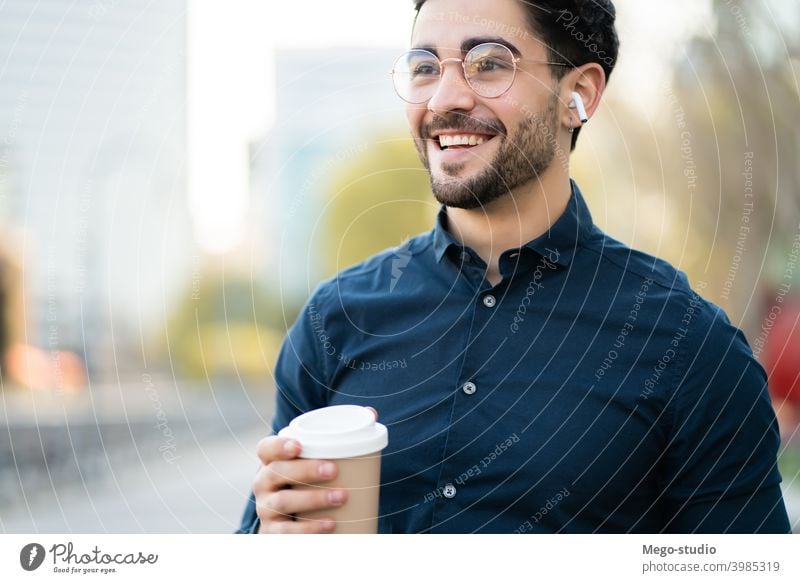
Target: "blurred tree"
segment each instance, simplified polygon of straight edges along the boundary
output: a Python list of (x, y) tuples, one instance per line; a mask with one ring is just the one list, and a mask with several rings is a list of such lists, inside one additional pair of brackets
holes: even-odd
[(376, 253), (399, 244), (409, 237), (432, 228), (438, 205), (430, 191), (428, 174), (422, 166), (406, 130), (402, 130), (376, 137), (371, 148), (339, 169), (331, 181), (328, 209), (325, 218), (324, 241), (318, 245), (325, 255), (326, 274), (331, 275)]
[[(675, 67), (674, 91), (678, 103), (685, 113), (685, 133), (675, 134), (674, 155), (665, 156), (671, 192), (687, 194), (679, 195), (684, 215), (706, 239), (710, 251), (702, 276), (714, 285), (704, 295), (723, 305), (751, 336), (759, 330), (764, 300), (771, 301), (784, 272), (792, 240), (797, 236), (800, 218), (800, 135), (797, 124), (800, 114), (800, 95), (797, 66), (800, 53), (800, 8), (795, 1), (775, 0), (745, 3), (728, 0), (713, 0), (717, 26), (716, 36), (695, 37), (687, 48), (686, 58)], [(687, 190), (689, 165), (696, 171), (696, 188)]]
[(175, 369), (177, 373), (191, 378), (228, 377), (266, 378), (271, 375), (276, 357), (285, 332), (284, 322), (293, 322), (300, 306), (290, 305), (248, 278), (206, 266), (187, 289), (168, 321), (164, 336), (159, 344), (158, 355), (166, 366)]

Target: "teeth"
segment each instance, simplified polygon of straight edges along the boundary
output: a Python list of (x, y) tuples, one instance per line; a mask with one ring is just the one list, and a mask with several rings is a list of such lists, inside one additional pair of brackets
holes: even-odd
[(473, 134), (465, 134), (463, 135), (442, 135), (438, 136), (441, 147), (464, 145), (474, 146), (483, 144), (486, 140), (485, 136), (480, 136)]

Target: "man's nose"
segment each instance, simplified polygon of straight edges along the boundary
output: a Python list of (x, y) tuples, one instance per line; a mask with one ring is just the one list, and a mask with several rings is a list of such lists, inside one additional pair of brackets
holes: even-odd
[(459, 63), (451, 62), (448, 66), (443, 64), (443, 71), (435, 92), (428, 102), (428, 109), (434, 113), (441, 114), (455, 110), (471, 111), (475, 104), (475, 94), (465, 79), (463, 69)]

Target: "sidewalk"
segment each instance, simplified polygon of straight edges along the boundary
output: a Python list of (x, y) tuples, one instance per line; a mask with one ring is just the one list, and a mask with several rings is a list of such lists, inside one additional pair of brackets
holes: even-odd
[(50, 499), (40, 500), (31, 510), (19, 509), (0, 517), (0, 531), (10, 533), (231, 533), (237, 528), (258, 463), (255, 453), (256, 443), (267, 434), (253, 429), (245, 433), (227, 438), (187, 453), (170, 464), (159, 458), (142, 464), (132, 460), (132, 469), (118, 475), (115, 483), (80, 491), (55, 492)]
[(272, 388), (256, 382), (244, 386), (234, 381), (219, 381), (211, 385), (147, 377), (145, 382), (103, 387), (97, 386), (77, 396), (43, 392), (6, 392), (0, 400), (0, 433), (8, 437), (0, 441), (0, 533), (100, 533), (231, 533), (237, 528), (258, 463), (256, 456), (256, 442), (268, 434), (274, 399)]

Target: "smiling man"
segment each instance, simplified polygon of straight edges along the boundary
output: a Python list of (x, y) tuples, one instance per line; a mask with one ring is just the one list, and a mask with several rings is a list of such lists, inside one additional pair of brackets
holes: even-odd
[[(411, 133), (441, 208), (433, 230), (344, 271), (318, 287), (289, 333), (276, 366), (277, 406), (273, 427), (275, 433), (300, 413), (323, 406), (349, 403), (374, 407), (389, 430), (389, 445), (383, 454), (379, 532), (574, 532), (789, 532), (776, 463), (779, 440), (764, 373), (742, 335), (721, 310), (692, 291), (685, 275), (665, 262), (629, 248), (602, 232), (594, 223), (578, 185), (569, 178), (569, 158), (582, 124), (596, 112), (618, 53), (611, 1), (418, 0), (411, 49), (395, 62), (394, 86), (405, 103)], [(347, 504), (347, 492), (333, 489), (311, 493), (290, 488), (294, 483), (324, 483), (336, 475), (336, 464), (298, 458), (299, 445), (271, 435), (258, 444), (261, 465), (239, 532), (330, 532), (333, 520), (294, 520), (293, 514)]]

